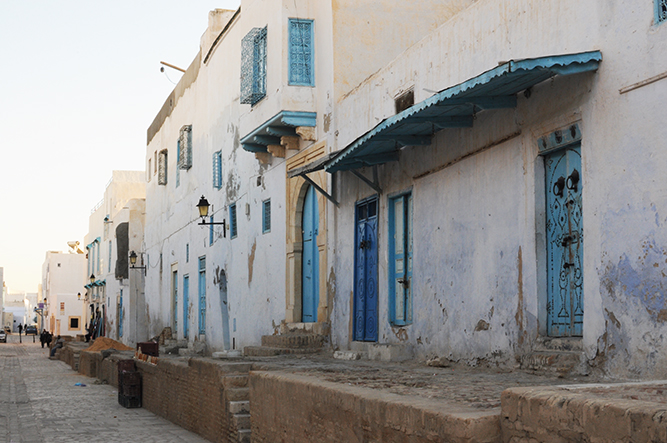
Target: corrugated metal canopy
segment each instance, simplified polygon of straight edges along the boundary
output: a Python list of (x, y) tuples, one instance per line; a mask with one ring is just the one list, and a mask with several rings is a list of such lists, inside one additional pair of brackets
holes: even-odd
[(515, 108), (517, 103), (516, 94), (556, 75), (569, 75), (596, 70), (603, 57), (599, 51), (511, 61), (502, 64), (478, 76), (444, 90), (383, 121), (370, 131), (345, 148), (324, 167), (327, 172), (352, 169), (384, 163), (398, 159), (398, 151), (405, 146), (429, 145), (433, 134), (445, 128), (462, 127), (472, 127), (474, 114), (487, 109)]

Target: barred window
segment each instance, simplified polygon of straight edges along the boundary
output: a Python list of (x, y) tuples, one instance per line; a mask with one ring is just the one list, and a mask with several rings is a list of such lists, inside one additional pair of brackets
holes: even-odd
[(314, 73), (313, 20), (293, 19), (289, 19), (289, 48), (288, 59), (289, 73), (289, 85), (315, 86)]
[(160, 151), (158, 158), (158, 185), (167, 185), (167, 170), (168, 152), (165, 148), (165, 150)]
[(213, 163), (212, 161), (213, 169), (213, 176), (212, 174), (213, 187), (220, 189), (222, 186), (222, 158), (221, 151), (218, 151), (213, 154)]
[(667, 0), (655, 0), (655, 7), (656, 23), (663, 23), (661, 22), (667, 21)]
[(241, 103), (254, 105), (266, 96), (266, 83), (267, 39), (267, 27), (262, 28), (253, 28), (242, 40), (241, 81), (241, 92), (240, 97)]
[(187, 170), (192, 167), (192, 125), (184, 125), (180, 130), (178, 142), (180, 149), (178, 161), (178, 168)]

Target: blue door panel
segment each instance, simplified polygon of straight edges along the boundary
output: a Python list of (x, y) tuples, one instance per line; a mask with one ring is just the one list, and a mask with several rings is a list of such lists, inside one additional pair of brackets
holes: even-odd
[(317, 245), (317, 238), (319, 223), (319, 213), (316, 192), (311, 185), (307, 190), (304, 203), (302, 227), (303, 227), (302, 281), (302, 322), (317, 322), (317, 310), (319, 302), (319, 253)]
[(183, 328), (184, 338), (188, 338), (189, 328), (189, 320), (188, 316), (189, 306), (189, 276), (185, 275), (183, 279)]
[(547, 331), (549, 336), (583, 336), (583, 269), (582, 264), (583, 246), (582, 193), (582, 177), (580, 144), (569, 148), (552, 153), (545, 158), (546, 174), (547, 216)]
[(377, 341), (378, 333), (378, 307), (377, 274), (378, 247), (377, 236), (377, 216), (378, 202), (376, 196), (374, 198), (357, 203), (355, 218), (355, 271), (354, 280), (355, 284), (354, 293), (354, 341)]

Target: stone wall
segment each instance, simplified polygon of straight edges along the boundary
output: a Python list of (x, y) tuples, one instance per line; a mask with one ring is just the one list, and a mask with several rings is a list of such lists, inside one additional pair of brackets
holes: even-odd
[(412, 397), (380, 392), (376, 390), (323, 381), (307, 376), (286, 373), (257, 371), (250, 374), (250, 389), (252, 441), (258, 443), (290, 442), (294, 443), (379, 442), (409, 442), (413, 443), (448, 442), (452, 443), (501, 442), (499, 417), (497, 411), (477, 411), (461, 412), (461, 408), (448, 411), (442, 403), (423, 398)]

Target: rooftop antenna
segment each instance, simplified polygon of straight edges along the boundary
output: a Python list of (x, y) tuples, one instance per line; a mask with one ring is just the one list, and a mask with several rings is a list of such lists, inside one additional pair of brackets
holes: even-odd
[(172, 64), (162, 61), (160, 61), (160, 64), (164, 65), (160, 68), (160, 72), (164, 72), (164, 66), (174, 69), (183, 73), (184, 73), (187, 71), (183, 69)]

